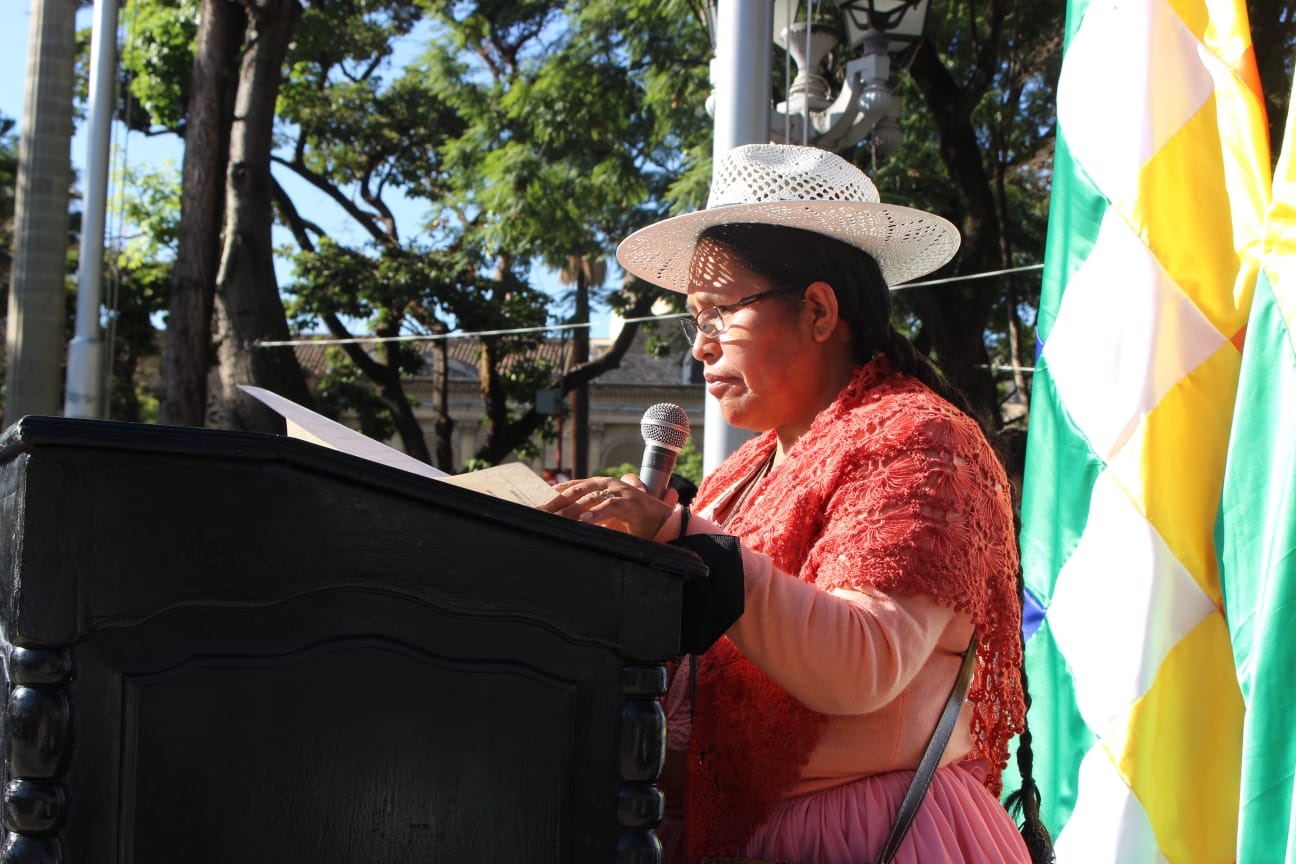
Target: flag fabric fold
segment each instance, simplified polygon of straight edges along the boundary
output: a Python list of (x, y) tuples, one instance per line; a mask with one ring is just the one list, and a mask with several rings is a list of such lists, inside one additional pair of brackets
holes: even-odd
[(1216, 537), (1225, 607), (1245, 712), (1243, 719), (1237, 862), (1296, 862), (1296, 636), (1292, 629), (1296, 621), (1296, 328), (1296, 116), (1289, 111), (1266, 222), (1263, 255), (1246, 334), (1218, 517)]
[(1027, 645), (1036, 769), (1059, 862), (1228, 862), (1235, 857), (1243, 707), (1224, 613), (1214, 527), (1270, 178), (1265, 118), (1244, 4), (1241, 0), (1071, 1), (1058, 97), (1058, 134), (1025, 477), (1022, 547), (1027, 589), (1044, 610), (1043, 621)]

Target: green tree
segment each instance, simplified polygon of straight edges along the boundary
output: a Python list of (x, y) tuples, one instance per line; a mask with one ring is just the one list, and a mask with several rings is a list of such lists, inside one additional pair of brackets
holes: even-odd
[(110, 351), (111, 383), (108, 396), (108, 416), (113, 419), (133, 421), (157, 421), (159, 404), (141, 377), (141, 360), (159, 355), (159, 339), (152, 320), (166, 310), (171, 288), (180, 221), (181, 182), (172, 162), (153, 167), (130, 169), (115, 181), (117, 188), (128, 191), (113, 202), (113, 216), (125, 229), (122, 237), (104, 254), (106, 288), (104, 299), (108, 319), (104, 340)]
[[(396, 40), (408, 37), (422, 14), (408, 3), (370, 4), (365, 15), (352, 8), (340, 18), (337, 7), (313, 7), (303, 16), (281, 100), (283, 143), (274, 160), (331, 199), (367, 240), (351, 247), (330, 236), (317, 220), (304, 218), (281, 185), (276, 187), (277, 208), (298, 246), (290, 309), (299, 325), (323, 323), (333, 337), (353, 339), (350, 322), (360, 322), (368, 334), (389, 340), (403, 335), (447, 332), (455, 310), (479, 290), (479, 274), (484, 263), (476, 249), (435, 242), (435, 228), (420, 236), (418, 228), (401, 224), (398, 214), (405, 199), (428, 201), (440, 196), (445, 185), (441, 148), (462, 125), (453, 109), (423, 84), (419, 69), (396, 70), (394, 80), (386, 80)], [(332, 355), (332, 365), (323, 382), (323, 408), (356, 411), (363, 425), (390, 425), (399, 435), (406, 452), (431, 462), (423, 433), (404, 390), (404, 378), (423, 366), (419, 352), (394, 340), (366, 346), (350, 340)], [(441, 390), (435, 427), (440, 466), (448, 471), (449, 413)], [(370, 381), (376, 396), (355, 385), (360, 377)]]
[[(702, 39), (702, 29), (651, 3), (634, 20), (637, 31), (612, 26), (623, 7), (532, 2), (513, 4), (425, 4), (432, 34), (426, 51), (390, 84), (381, 79), (382, 63), (346, 63), (338, 21), (320, 17), (320, 42), (310, 41), (311, 16), (302, 19), (301, 54), (284, 88), (283, 117), (294, 125), (294, 143), (281, 162), (336, 201), (370, 238), (367, 251), (318, 242), (325, 232), (280, 203), (300, 247), (294, 305), (296, 313), (321, 320), (335, 336), (350, 337), (345, 320), (362, 320), (376, 336), (446, 332), (452, 325), (477, 332), (544, 326), (551, 320), (548, 301), (523, 276), (537, 259), (555, 269), (575, 258), (597, 263), (644, 212), (643, 202), (663, 190), (652, 169), (679, 164), (679, 135), (658, 111), (678, 109), (680, 90), (668, 109), (659, 91), (664, 81), (699, 82), (703, 73), (681, 74), (684, 51), (665, 64), (648, 56), (648, 39)], [(535, 392), (551, 386), (556, 371), (530, 358), (537, 334), (484, 337), (479, 363), (487, 433), (474, 461), (496, 463), (547, 431), (547, 418), (534, 409)], [(386, 344), (373, 353), (348, 343), (347, 357), (374, 383), (393, 417), (409, 410), (400, 385), (413, 360), (408, 350)], [(635, 333), (628, 327), (611, 352), (558, 378), (557, 389), (570, 393), (619, 362)], [(415, 244), (401, 238), (390, 198), (398, 195), (427, 203), (430, 221)], [(374, 275), (398, 261), (422, 260), (419, 279), (356, 278), (362, 268)], [(420, 455), (419, 431), (411, 412), (401, 436), (408, 451)], [(371, 62), (395, 32), (377, 32), (359, 56)], [(643, 290), (623, 298), (639, 314), (646, 313), (653, 297)], [(448, 426), (448, 413), (438, 408), (437, 441)], [(692, 103), (701, 117), (701, 95)]]
[[(454, 182), (440, 212), (458, 219), (466, 237), (478, 237), (487, 255), (537, 260), (558, 271), (573, 261), (584, 262), (573, 273), (593, 272), (622, 236), (663, 209), (664, 181), (682, 162), (682, 131), (701, 137), (710, 133), (702, 112), (704, 69), (695, 62), (705, 47), (704, 33), (679, 4), (534, 3), (432, 4), (432, 9), (456, 41), (430, 49), (425, 58), (433, 80), (458, 107), (467, 127), (446, 152)], [(514, 414), (506, 393), (488, 382), (483, 394), (490, 423), (477, 459), (496, 462), (527, 440), (546, 422), (527, 399)], [(603, 358), (578, 365), (557, 382), (561, 393), (577, 392), (601, 372), (616, 365), (636, 335), (631, 325)], [(617, 299), (636, 317), (647, 313), (656, 292), (633, 288)], [(482, 346), (489, 367), (494, 339)], [(588, 282), (576, 292), (583, 304)]]

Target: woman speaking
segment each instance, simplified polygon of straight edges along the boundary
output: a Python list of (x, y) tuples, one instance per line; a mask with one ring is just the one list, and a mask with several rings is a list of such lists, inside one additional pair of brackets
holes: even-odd
[[(1028, 862), (1027, 843), (998, 799), (1010, 738), (1023, 729), (1019, 573), (1010, 487), (1004, 471), (966, 402), (892, 325), (889, 286), (929, 273), (949, 261), (959, 245), (957, 230), (940, 216), (881, 203), (873, 183), (854, 166), (826, 150), (786, 145), (752, 145), (733, 149), (716, 165), (708, 209), (664, 220), (630, 235), (616, 251), (621, 266), (644, 280), (688, 296), (685, 329), (726, 422), (758, 433), (704, 480), (690, 510), (647, 494), (636, 477), (580, 479), (561, 484), (546, 510), (670, 543), (704, 534), (737, 537), (741, 566), (732, 587), (743, 614), (702, 655), (680, 660), (665, 699), (669, 729), (664, 777), (667, 811), (660, 832), (668, 861), (752, 859), (810, 864), (862, 864), (866, 862)], [(1047, 834), (1028, 817), (1038, 847), (1039, 858), (1048, 856)]]

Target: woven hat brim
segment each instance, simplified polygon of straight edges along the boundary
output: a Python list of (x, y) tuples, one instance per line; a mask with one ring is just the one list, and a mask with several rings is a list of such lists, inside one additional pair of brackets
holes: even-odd
[(867, 252), (876, 260), (888, 285), (893, 286), (933, 272), (953, 258), (961, 243), (958, 231), (950, 221), (926, 211), (888, 204), (845, 201), (806, 201), (794, 200), (720, 206), (666, 219), (632, 233), (620, 243), (615, 254), (621, 267), (632, 275), (672, 291), (687, 293), (690, 263), (700, 233), (711, 226), (732, 223), (759, 223), (802, 229), (826, 235)]

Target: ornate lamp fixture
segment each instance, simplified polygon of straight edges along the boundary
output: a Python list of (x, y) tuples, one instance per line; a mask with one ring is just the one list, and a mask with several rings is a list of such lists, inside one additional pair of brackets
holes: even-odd
[[(847, 150), (867, 140), (879, 157), (889, 156), (900, 145), (899, 101), (891, 89), (891, 58), (904, 52), (921, 37), (929, 0), (833, 0), (841, 19), (841, 26), (822, 20), (817, 0), (773, 0), (773, 42), (787, 52), (797, 71), (788, 86), (786, 100), (775, 104), (769, 139), (776, 142), (807, 144), (834, 151)], [(844, 80), (835, 96), (823, 74), (823, 61), (840, 42), (844, 32), (850, 57), (846, 63)], [(715, 0), (707, 6), (714, 21)]]

